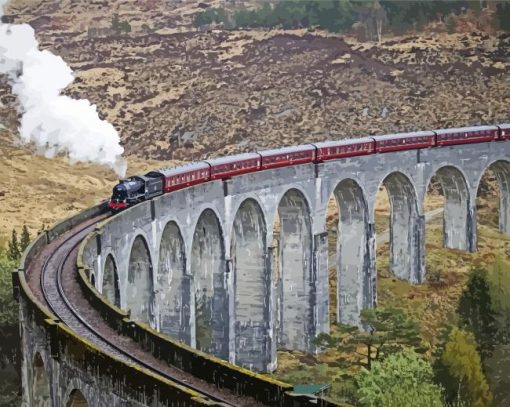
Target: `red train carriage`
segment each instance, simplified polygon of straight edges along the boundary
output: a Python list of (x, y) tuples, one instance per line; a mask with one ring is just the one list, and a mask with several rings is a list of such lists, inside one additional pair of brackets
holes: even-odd
[(149, 199), (158, 195), (206, 182), (212, 179), (223, 179), (260, 170), (302, 164), (322, 162), (322, 161), (370, 154), (404, 150), (420, 149), (438, 146), (486, 142), (500, 140), (510, 140), (510, 123), (494, 126), (481, 126), (397, 134), (360, 138), (362, 139), (336, 141), (290, 147), (215, 159), (190, 164), (180, 167), (164, 169), (148, 173), (144, 176), (135, 176), (121, 182), (115, 186), (109, 205), (112, 211), (117, 211), (141, 201)]
[(499, 139), (504, 140), (509, 140), (510, 138), (510, 123), (505, 123), (507, 124), (502, 124), (497, 126), (499, 129)]
[(435, 146), (435, 133), (431, 131), (420, 131), (418, 132), (414, 132), (377, 136), (373, 137), (375, 144), (375, 150), (377, 153), (381, 153), (404, 150), (429, 148)]
[(261, 162), (261, 158), (259, 154), (255, 153), (247, 153), (238, 155), (218, 158), (204, 161), (210, 165), (210, 180), (230, 178), (230, 177), (256, 171), (260, 168)]
[(160, 173), (164, 175), (165, 179), (164, 186), (164, 192), (169, 192), (205, 182), (209, 180), (210, 176), (210, 166), (205, 162), (196, 162), (184, 166), (159, 170)]
[(262, 159), (261, 169), (269, 169), (292, 165), (311, 163), (315, 161), (316, 157), (316, 147), (310, 144), (309, 145), (305, 145), (293, 147), (286, 147), (279, 149), (260, 151), (259, 153)]
[(317, 148), (316, 157), (317, 162), (321, 162), (325, 160), (329, 160), (371, 154), (375, 152), (375, 143), (373, 139), (368, 137), (358, 139), (335, 141), (330, 141), (313, 144)]
[(473, 143), (488, 142), (494, 141), (498, 139), (499, 130), (497, 126), (479, 126), (475, 127), (470, 127), (434, 130), (437, 135), (437, 145), (442, 146)]

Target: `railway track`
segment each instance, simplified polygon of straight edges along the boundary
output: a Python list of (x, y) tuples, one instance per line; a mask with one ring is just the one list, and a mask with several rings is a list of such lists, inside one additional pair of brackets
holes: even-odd
[(94, 229), (96, 221), (84, 227), (79, 225), (64, 235), (63, 240), (55, 244), (55, 249), (49, 253), (42, 265), (39, 280), (43, 298), (51, 310), (61, 321), (78, 334), (106, 352), (126, 362), (143, 367), (169, 380), (193, 390), (219, 406), (260, 406), (261, 404), (251, 398), (247, 399), (231, 393), (227, 390), (219, 390), (211, 384), (195, 378), (190, 374), (168, 365), (141, 349), (139, 345), (127, 338), (122, 338), (103, 321), (90, 306), (84, 310), (88, 303), (80, 294), (81, 290), (76, 275), (75, 262), (79, 245), (85, 236)]

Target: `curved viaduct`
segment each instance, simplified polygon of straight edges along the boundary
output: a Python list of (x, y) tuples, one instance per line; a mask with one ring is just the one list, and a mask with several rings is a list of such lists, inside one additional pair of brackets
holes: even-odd
[[(425, 220), (423, 203), (431, 177), (440, 179), (445, 196), (444, 215), (444, 246), (469, 251), (476, 251), (476, 196), (481, 177), (489, 167), (494, 171), (500, 184), (500, 230), (510, 234), (510, 142), (494, 142), (363, 156), (316, 164), (292, 166), (246, 174), (224, 181), (213, 181), (167, 194), (135, 206), (99, 223), (82, 243), (77, 261), (81, 277), (89, 280), (107, 301), (103, 304), (99, 294), (88, 294), (95, 308), (104, 308), (103, 317), (122, 325), (127, 317), (142, 323), (117, 330), (136, 338), (161, 356), (161, 338), (156, 331), (199, 350), (242, 367), (263, 372), (276, 368), (276, 348), (286, 348), (313, 352), (312, 339), (321, 332), (329, 332), (328, 251), (326, 216), (328, 201), (334, 195), (339, 211), (337, 254), (337, 317), (340, 322), (358, 324), (359, 310), (376, 305), (376, 244), (374, 210), (377, 191), (385, 185), (391, 204), (390, 229), (390, 268), (396, 277), (419, 284), (425, 277)], [(33, 388), (40, 366), (52, 356), (51, 349), (35, 354), (30, 345), (40, 341), (44, 332), (36, 323), (28, 324), (30, 299), (25, 299), (21, 305), (25, 380)], [(83, 382), (91, 372), (87, 372), (75, 380)], [(146, 333), (136, 334), (136, 328)]]

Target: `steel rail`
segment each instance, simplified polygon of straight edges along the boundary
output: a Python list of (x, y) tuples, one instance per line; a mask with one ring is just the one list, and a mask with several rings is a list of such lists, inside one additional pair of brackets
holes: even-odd
[[(45, 300), (53, 313), (64, 323), (69, 326), (63, 319), (73, 318), (77, 320), (81, 326), (85, 328), (91, 335), (87, 336), (87, 339), (94, 339), (95, 344), (101, 347), (104, 351), (131, 363), (135, 363), (158, 374), (166, 379), (191, 389), (199, 393), (204, 399), (221, 403), (225, 405), (235, 406), (231, 402), (214, 395), (208, 393), (189, 382), (175, 377), (129, 353), (97, 331), (84, 319), (71, 303), (65, 293), (62, 282), (62, 275), (64, 266), (73, 252), (81, 244), (82, 239), (78, 239), (76, 243), (72, 243), (70, 250), (64, 246), (87, 229), (92, 229), (96, 224), (92, 224), (80, 229), (67, 238), (56, 250), (49, 254), (44, 263), (41, 272), (40, 280), (42, 292)], [(60, 257), (54, 278), (54, 281), (46, 281), (48, 266), (50, 262), (60, 250), (65, 251)], [(65, 306), (67, 310), (61, 308), (50, 291), (56, 288), (60, 300)], [(180, 370), (176, 366), (171, 367)], [(56, 284), (52, 287), (50, 284)]]

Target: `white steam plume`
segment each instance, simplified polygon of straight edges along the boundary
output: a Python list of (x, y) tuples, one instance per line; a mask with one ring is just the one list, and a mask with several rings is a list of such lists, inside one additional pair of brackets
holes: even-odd
[[(72, 161), (90, 161), (110, 166), (120, 176), (124, 176), (128, 164), (121, 156), (124, 150), (119, 144), (120, 140), (118, 133), (112, 125), (98, 117), (96, 106), (84, 99), (76, 100), (59, 93), (74, 80), (71, 68), (59, 57), (46, 50), (39, 50), (34, 31), (28, 24), (0, 24), (0, 74), (6, 74), (11, 82), (13, 93), (18, 96), (22, 114), (20, 130), (21, 139), (25, 142), (31, 142), (44, 151), (45, 156), (51, 157), (59, 153), (66, 153)], [(3, 13), (3, 6), (8, 0), (0, 0), (0, 18)]]

